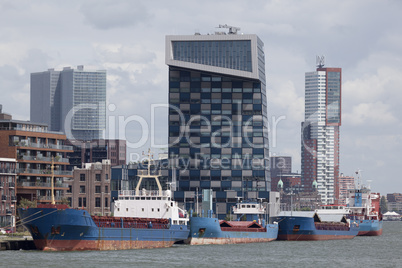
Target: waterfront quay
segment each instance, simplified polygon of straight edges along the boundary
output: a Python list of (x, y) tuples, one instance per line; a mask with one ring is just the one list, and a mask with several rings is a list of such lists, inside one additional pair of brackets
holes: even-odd
[(0, 250), (35, 250), (36, 248), (34, 243), (31, 237), (29, 236), (16, 237), (8, 236), (0, 236)]

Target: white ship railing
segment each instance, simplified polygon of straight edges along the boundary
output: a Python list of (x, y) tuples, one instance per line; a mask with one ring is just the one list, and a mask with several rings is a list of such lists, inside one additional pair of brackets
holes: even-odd
[(125, 197), (136, 196), (140, 197), (151, 196), (170, 196), (170, 191), (161, 191), (161, 193), (157, 190), (140, 190), (137, 195), (135, 190), (120, 190), (118, 193), (118, 195), (122, 197), (127, 196)]

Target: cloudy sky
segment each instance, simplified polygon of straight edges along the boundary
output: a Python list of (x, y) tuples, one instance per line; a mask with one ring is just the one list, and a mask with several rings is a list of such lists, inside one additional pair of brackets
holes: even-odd
[[(326, 67), (341, 67), (343, 72), (340, 172), (351, 176), (359, 168), (365, 180), (371, 180), (372, 189), (381, 193), (402, 192), (401, 166), (402, 140), (402, 20), (402, 2), (397, 0), (346, 0), (330, 1), (318, 0), (228, 1), (192, 0), (170, 1), (89, 0), (83, 1), (30, 1), (0, 0), (0, 102), (3, 106), (3, 111), (12, 114), (14, 119), (29, 120), (30, 92), (30, 73), (71, 66), (84, 65), (86, 69), (98, 69), (107, 70), (107, 90), (109, 123), (123, 130), (110, 132), (135, 144), (151, 132), (151, 122), (155, 122), (155, 143), (161, 147), (167, 142), (167, 112), (161, 108), (155, 109), (155, 120), (151, 120), (151, 105), (167, 103), (167, 70), (164, 52), (166, 35), (192, 35), (197, 31), (203, 34), (212, 34), (220, 23), (240, 27), (243, 34), (258, 34), (265, 44), (268, 108), (271, 129), (270, 136), (271, 153), (277, 155), (289, 155), (293, 157), (293, 170), (300, 172), (300, 124), (304, 116), (304, 73), (315, 70), (316, 55), (325, 55)], [(136, 158), (135, 154), (151, 145), (148, 141), (142, 148), (129, 150), (132, 160)], [(144, 119), (150, 127), (141, 130), (140, 118)]]

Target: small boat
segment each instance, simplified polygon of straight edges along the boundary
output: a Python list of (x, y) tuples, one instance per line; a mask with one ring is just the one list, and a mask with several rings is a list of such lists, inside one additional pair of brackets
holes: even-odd
[[(114, 216), (93, 216), (83, 209), (72, 209), (65, 205), (50, 204), (46, 205), (41, 205), (36, 208), (22, 208), (18, 210), (23, 225), (31, 234), (38, 250), (63, 251), (94, 250), (114, 250), (170, 247), (176, 242), (185, 240), (189, 235), (188, 223), (189, 219), (185, 211), (179, 208), (177, 203), (171, 199), (172, 194), (170, 190), (163, 191), (159, 181), (160, 172), (156, 175), (152, 175), (150, 171), (150, 162), (148, 162), (148, 171), (139, 172), (140, 179), (135, 190), (127, 191), (119, 191), (118, 199), (114, 203)], [(154, 178), (159, 190), (139, 190), (143, 178)]]
[(206, 217), (190, 217), (190, 234), (185, 243), (193, 245), (212, 244), (233, 244), (244, 243), (267, 242), (276, 240), (278, 233), (278, 223), (269, 224), (266, 209), (260, 202), (238, 202), (233, 208), (233, 213), (239, 217), (235, 221), (227, 220), (222, 220), (212, 217), (213, 212), (209, 210)]

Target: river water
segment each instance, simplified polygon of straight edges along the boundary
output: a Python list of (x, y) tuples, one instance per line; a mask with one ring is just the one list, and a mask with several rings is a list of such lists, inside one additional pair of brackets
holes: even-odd
[(373, 267), (402, 267), (402, 222), (384, 222), (383, 235), (376, 237), (356, 237), (351, 240), (319, 241), (275, 241), (267, 243), (260, 243), (229, 245), (205, 245), (199, 246), (175, 245), (170, 248), (138, 250), (110, 251), (59, 252), (23, 251), (0, 251), (0, 267), (136, 267), (251, 267)]

